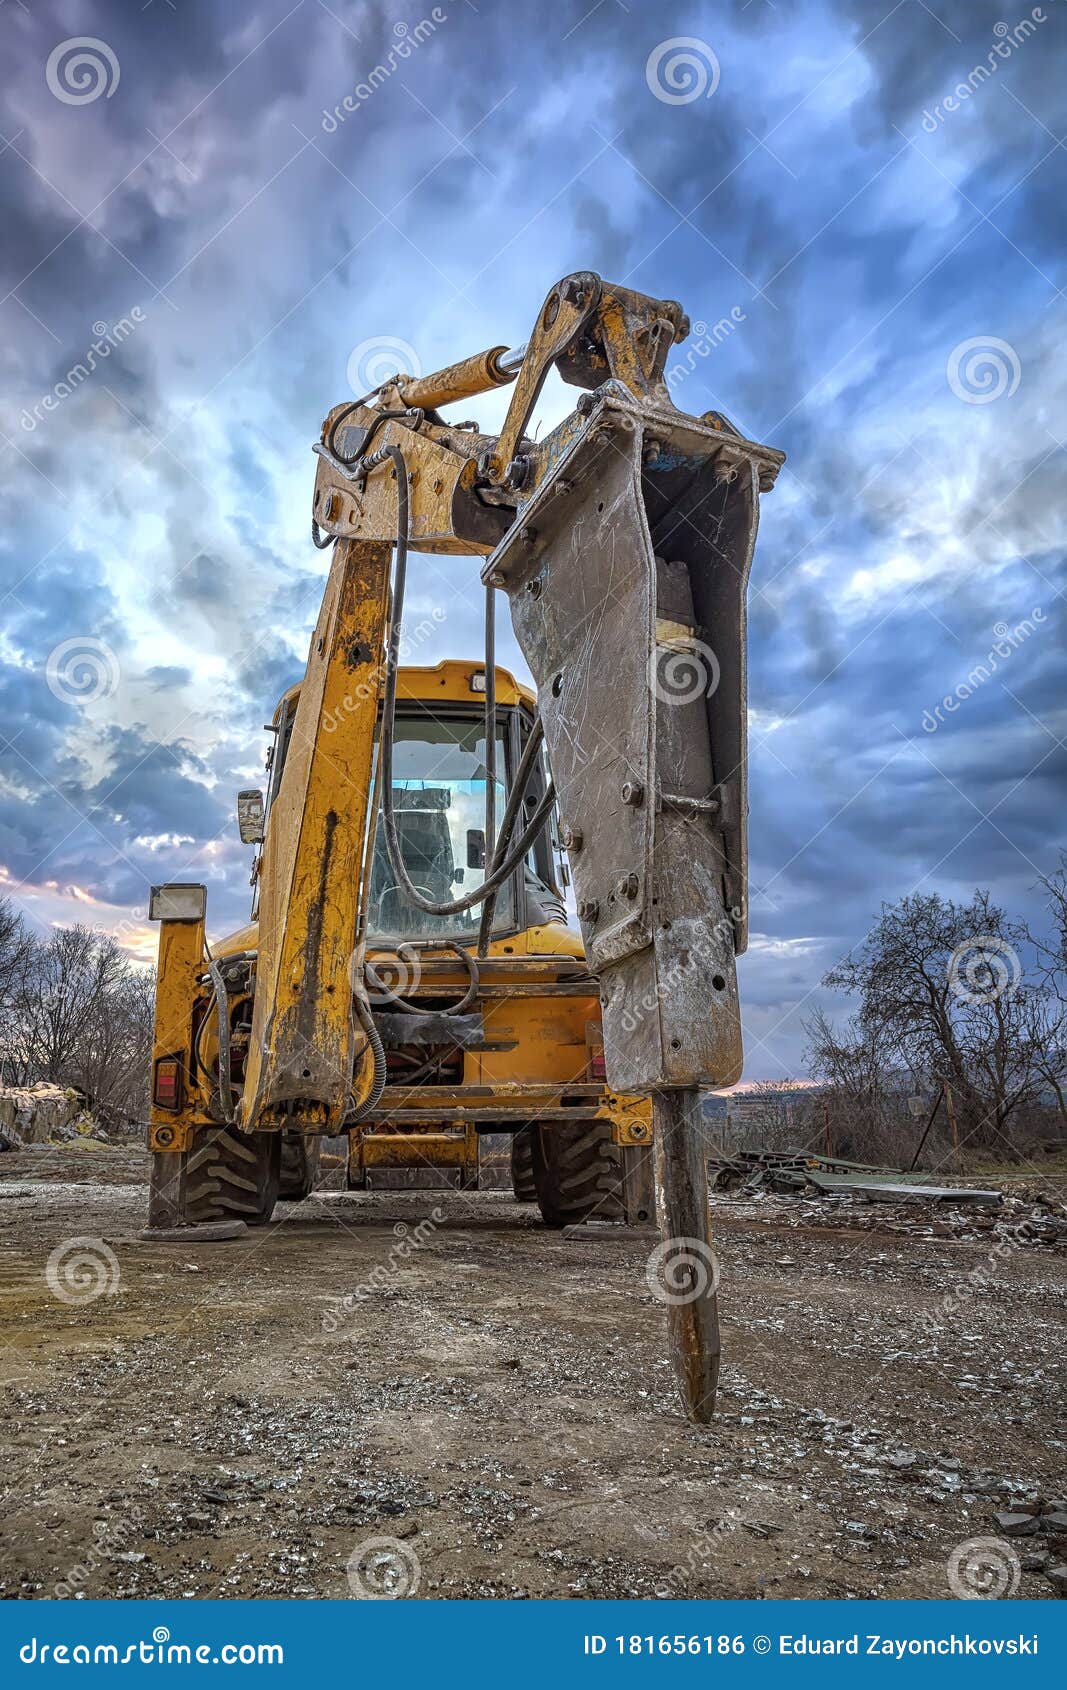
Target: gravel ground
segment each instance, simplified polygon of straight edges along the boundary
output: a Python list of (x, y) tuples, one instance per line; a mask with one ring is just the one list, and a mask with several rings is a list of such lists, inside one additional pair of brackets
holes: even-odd
[[(0, 1439), (4, 1479), (0, 1593), (9, 1597), (336, 1597), (372, 1588), (424, 1597), (944, 1597), (976, 1583), (1039, 1598), (1058, 1593), (1049, 1570), (1065, 1560), (1065, 1425), (1062, 1369), (1064, 1258), (1047, 1248), (992, 1249), (990, 1240), (867, 1232), (781, 1201), (713, 1204), (725, 1352), (721, 1411), (710, 1428), (689, 1427), (676, 1409), (660, 1310), (643, 1277), (653, 1237), (619, 1230), (570, 1239), (543, 1229), (535, 1210), (498, 1193), (319, 1193), (243, 1241), (194, 1247), (141, 1242), (148, 1160), (142, 1151), (78, 1144), (0, 1156)], [(94, 1239), (80, 1284), (69, 1239)]]

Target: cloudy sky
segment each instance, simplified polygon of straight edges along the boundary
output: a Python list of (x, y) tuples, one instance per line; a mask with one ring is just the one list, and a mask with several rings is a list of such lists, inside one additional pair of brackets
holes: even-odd
[[(1061, 0), (745, 0), (702, 5), (613, 0), (449, 0), (437, 7), (360, 1), (10, 0), (0, 9), (2, 238), (0, 884), (38, 925), (87, 919), (147, 951), (146, 888), (155, 879), (205, 879), (213, 933), (245, 919), (249, 860), (231, 820), (234, 789), (258, 783), (274, 697), (301, 672), (326, 566), (308, 540), (313, 441), (322, 417), (395, 339), (425, 371), (486, 345), (522, 342), (550, 283), (577, 267), (684, 304), (698, 325), (733, 316), (730, 333), (687, 360), (675, 403), (695, 413), (716, 406), (789, 459), (764, 506), (751, 594), (752, 945), (740, 969), (750, 1078), (802, 1072), (802, 1018), (823, 998), (819, 977), (865, 933), (881, 902), (918, 887), (966, 897), (978, 883), (1023, 914), (1064, 837), (1064, 700), (1063, 317), (1067, 154), (1060, 140), (1067, 33)], [(478, 653), (480, 615), (474, 562), (440, 558), (415, 565), (411, 614), (440, 609), (427, 657)], [(573, 399), (551, 395), (543, 413), (550, 424)], [(478, 401), (482, 427), (497, 424), (501, 405)], [(502, 660), (523, 669), (509, 635)]]

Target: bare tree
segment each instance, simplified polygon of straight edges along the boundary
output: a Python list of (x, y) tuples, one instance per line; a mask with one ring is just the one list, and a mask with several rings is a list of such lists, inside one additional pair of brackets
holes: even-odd
[(859, 997), (859, 1011), (841, 1038), (820, 1018), (811, 1026), (816, 1069), (871, 1097), (886, 1084), (874, 1076), (909, 1073), (929, 1089), (948, 1082), (956, 1098), (961, 1142), (1011, 1149), (1007, 1128), (1017, 1109), (1040, 1098), (1044, 1050), (1063, 1028), (1063, 1013), (1051, 1008), (1047, 992), (1024, 979), (1022, 959), (1028, 935), (982, 892), (977, 890), (969, 904), (958, 904), (935, 895), (910, 894), (895, 905), (886, 905), (863, 945), (825, 976), (824, 985)]
[(24, 1080), (24, 1052), (15, 1034), (17, 1025), (15, 1009), (22, 982), (35, 954), (37, 941), (20, 914), (8, 898), (0, 900), (0, 1077), (17, 1082)]
[(37, 1078), (76, 1087), (98, 1108), (136, 1115), (143, 1112), (152, 1031), (154, 974), (134, 964), (113, 938), (80, 926), (55, 930), (46, 943), (34, 946), (13, 989), (9, 1013), (8, 1040), (28, 1073)]

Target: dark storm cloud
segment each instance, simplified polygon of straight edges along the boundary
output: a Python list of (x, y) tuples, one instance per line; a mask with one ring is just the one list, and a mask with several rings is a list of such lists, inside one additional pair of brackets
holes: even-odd
[[(592, 267), (630, 286), (682, 300), (696, 325), (677, 402), (690, 411), (718, 408), (790, 455), (763, 509), (751, 601), (753, 948), (744, 966), (756, 1074), (799, 1064), (798, 1004), (811, 1005), (820, 973), (860, 937), (882, 901), (920, 884), (962, 894), (979, 882), (1021, 908), (1062, 835), (1064, 546), (1059, 343), (1065, 275), (1057, 236), (1067, 157), (1053, 142), (1064, 37), (1062, 6), (931, 130), (922, 121), (1017, 20), (995, 0), (816, 0), (640, 7), (557, 0), (527, 12), (498, 0), (456, 7), (402, 58), (393, 49), (429, 8), (316, 0), (130, 7), (106, 0), (0, 12), (5, 47), (0, 184), (3, 199), (0, 483), (1, 699), (9, 742), (0, 761), (0, 868), (141, 910), (145, 883), (168, 874), (209, 880), (214, 930), (246, 918), (247, 862), (230, 825), (230, 794), (253, 777), (276, 696), (300, 674), (326, 575), (306, 536), (312, 441), (327, 406), (346, 396), (348, 355), (369, 337), (399, 335), (427, 367), (503, 339), (524, 340), (549, 282), (569, 268)], [(426, 660), (478, 650), (480, 613), (474, 567), (460, 559), (412, 560), (411, 605), (448, 611)], [(115, 94), (78, 107), (55, 99), (44, 78), (52, 47), (79, 33), (106, 40), (122, 65)], [(118, 658), (119, 686), (92, 707), (53, 694), (44, 677), (50, 653), (66, 637), (102, 639)], [(1012, 392), (988, 407), (952, 397), (945, 373), (955, 346), (990, 333), (1009, 345), (1020, 373)], [(713, 97), (666, 105), (649, 90), (648, 56), (679, 35), (703, 42), (720, 72)], [(1039, 608), (1044, 618), (932, 733), (923, 718), (987, 657), (1000, 622), (1014, 629)], [(137, 307), (145, 319), (55, 406), (44, 406), (105, 327)], [(389, 68), (357, 110), (330, 117), (379, 65)], [(706, 331), (736, 306), (742, 315), (723, 339)], [(501, 659), (521, 663), (502, 616)]]

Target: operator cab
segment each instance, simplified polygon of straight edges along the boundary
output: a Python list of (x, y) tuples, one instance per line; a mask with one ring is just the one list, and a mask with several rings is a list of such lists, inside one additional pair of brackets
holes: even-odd
[[(406, 869), (416, 887), (435, 902), (451, 900), (481, 886), (486, 874), (485, 668), (467, 662), (445, 661), (432, 668), (404, 667), (399, 669), (393, 761), (393, 806)], [(367, 937), (370, 946), (444, 938), (474, 943), (480, 926), (481, 906), (448, 916), (431, 915), (409, 902), (392, 871), (382, 828), (376, 830), (369, 882)], [(525, 861), (499, 889), (494, 913), (492, 937), (502, 939), (534, 926), (565, 922), (562, 856), (553, 815), (528, 852)], [(534, 723), (535, 697), (505, 670), (497, 668), (496, 820), (499, 825), (521, 755)], [(263, 833), (278, 793), (295, 721), (300, 689), (297, 685), (282, 696), (274, 716), (275, 743), (268, 755), (269, 787)], [(523, 800), (527, 816), (533, 813), (544, 794), (548, 778), (540, 759)], [(334, 731), (344, 733), (343, 716)]]

